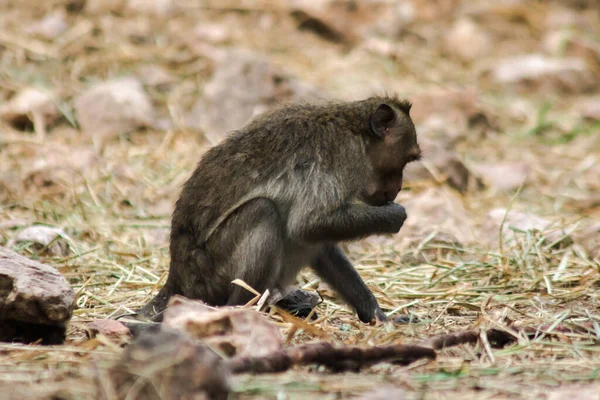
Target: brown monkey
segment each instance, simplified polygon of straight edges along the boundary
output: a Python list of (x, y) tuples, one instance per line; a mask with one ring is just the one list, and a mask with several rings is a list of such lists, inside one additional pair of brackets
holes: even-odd
[(354, 308), (362, 322), (386, 319), (375, 298), (336, 243), (377, 234), (398, 233), (406, 218), (405, 208), (393, 202), (402, 187), (402, 173), (406, 164), (420, 158), (415, 129), (409, 114), (410, 103), (391, 96), (370, 98), (362, 101), (331, 103), (324, 105), (288, 105), (260, 116), (205, 153), (191, 177), (184, 186), (173, 213), (170, 246), (171, 263), (167, 282), (156, 297), (140, 311), (141, 315), (159, 320), (170, 296), (179, 294), (215, 305), (237, 305), (246, 303), (253, 295), (230, 282), (238, 277), (262, 293), (265, 289), (284, 291), (303, 266), (310, 266)]

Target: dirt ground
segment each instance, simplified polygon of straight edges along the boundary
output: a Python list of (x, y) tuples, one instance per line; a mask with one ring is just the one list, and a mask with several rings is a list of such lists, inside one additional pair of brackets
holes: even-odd
[[(326, 285), (307, 270), (299, 276), (299, 283), (323, 296), (316, 325), (332, 342), (361, 345), (420, 342), (434, 335), (468, 329), (534, 327), (541, 333), (534, 338), (518, 335), (515, 343), (497, 350), (483, 343), (446, 348), (435, 361), (402, 366), (382, 363), (358, 373), (333, 374), (312, 368), (297, 368), (285, 374), (234, 376), (234, 399), (356, 398), (463, 399), (599, 399), (600, 385), (600, 10), (596, 1), (472, 1), (450, 0), (346, 1), (36, 0), (0, 1), (0, 244), (58, 269), (76, 291), (76, 305), (65, 345), (50, 347), (0, 343), (0, 398), (88, 399), (98, 397), (99, 375), (123, 350), (119, 345), (103, 337), (87, 339), (86, 323), (129, 312), (145, 304), (165, 281), (169, 261), (168, 240), (171, 213), (180, 188), (206, 149), (252, 116), (283, 101), (329, 98), (351, 100), (392, 91), (414, 102), (411, 111), (424, 152), (424, 161), (407, 170), (405, 188), (397, 200), (406, 207), (410, 220), (397, 236), (370, 238), (344, 247), (388, 315), (410, 313), (416, 320), (410, 324), (369, 326), (361, 324)], [(22, 230), (37, 223), (63, 229), (65, 245), (54, 252), (15, 239)], [(290, 345), (320, 339), (309, 332), (297, 330), (273, 315)], [(370, 392), (383, 387), (381, 398)]]

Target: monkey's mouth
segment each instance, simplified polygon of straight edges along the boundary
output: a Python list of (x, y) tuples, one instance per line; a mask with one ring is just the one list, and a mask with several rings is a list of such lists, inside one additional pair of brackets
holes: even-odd
[(384, 194), (376, 193), (376, 194), (369, 196), (370, 195), (365, 195), (361, 196), (362, 199), (366, 204), (377, 207), (384, 206), (393, 202), (393, 201), (389, 200)]

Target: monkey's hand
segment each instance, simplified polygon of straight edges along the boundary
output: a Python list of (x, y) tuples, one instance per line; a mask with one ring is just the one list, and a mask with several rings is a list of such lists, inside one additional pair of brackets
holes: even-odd
[(398, 233), (403, 225), (407, 217), (407, 215), (404, 207), (394, 202), (391, 202), (382, 207), (388, 216), (386, 226), (384, 227), (386, 233)]

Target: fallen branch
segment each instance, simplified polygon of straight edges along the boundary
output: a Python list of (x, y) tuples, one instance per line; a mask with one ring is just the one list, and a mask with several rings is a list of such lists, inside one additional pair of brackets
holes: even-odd
[(320, 342), (290, 348), (261, 357), (235, 357), (226, 361), (230, 371), (234, 373), (243, 373), (247, 372), (258, 373), (267, 373), (282, 372), (296, 365), (304, 365), (315, 364), (322, 365), (335, 372), (350, 371), (357, 371), (364, 367), (381, 362), (391, 362), (406, 365), (420, 359), (436, 359), (435, 349), (425, 347), (406, 345), (398, 345), (376, 346), (366, 348), (356, 347), (337, 347), (327, 342)]
[[(456, 346), (462, 344), (476, 344), (479, 339), (480, 331), (476, 330), (470, 330), (466, 331), (435, 336), (425, 341), (421, 346), (430, 347), (435, 350), (439, 350), (450, 347)], [(507, 344), (515, 341), (517, 339), (508, 332), (496, 329), (488, 329), (485, 333), (491, 346), (495, 348), (502, 348)]]

